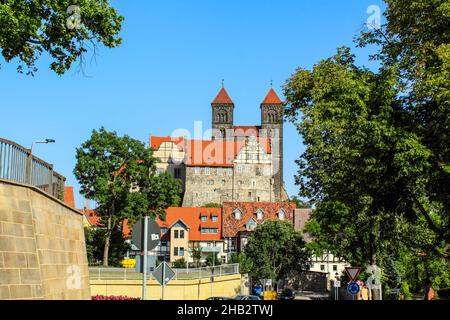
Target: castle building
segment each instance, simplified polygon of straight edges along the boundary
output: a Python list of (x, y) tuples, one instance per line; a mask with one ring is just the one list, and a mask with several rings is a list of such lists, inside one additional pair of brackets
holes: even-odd
[(283, 173), (283, 120), (284, 106), (272, 87), (260, 106), (261, 114), (261, 124), (257, 126), (235, 126), (234, 121), (234, 103), (223, 86), (211, 104), (212, 108), (212, 127), (213, 131), (211, 140), (192, 140), (181, 137), (150, 137), (150, 145), (154, 152), (154, 156), (161, 160), (157, 165), (158, 172), (170, 172), (174, 177), (182, 180), (184, 192), (183, 207), (199, 207), (208, 203), (219, 203), (239, 201), (256, 202), (276, 202), (288, 200), (288, 196), (284, 188)]

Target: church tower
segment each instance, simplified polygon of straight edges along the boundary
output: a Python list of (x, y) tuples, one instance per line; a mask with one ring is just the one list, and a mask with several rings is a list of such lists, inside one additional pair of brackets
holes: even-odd
[(283, 139), (284, 107), (282, 102), (272, 87), (269, 92), (261, 104), (261, 122), (263, 134), (271, 138), (272, 160), (272, 166), (273, 184), (275, 196), (275, 201), (283, 201), (283, 190), (284, 186), (283, 175)]
[(222, 85), (222, 88), (212, 103), (212, 119), (213, 139), (232, 138), (233, 133), (234, 109), (234, 104), (224, 87)]

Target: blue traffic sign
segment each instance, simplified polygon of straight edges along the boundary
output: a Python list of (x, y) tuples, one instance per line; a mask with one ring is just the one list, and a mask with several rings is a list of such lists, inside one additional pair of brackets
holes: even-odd
[(361, 289), (359, 285), (355, 282), (350, 282), (352, 283), (349, 283), (347, 290), (349, 293), (350, 294), (353, 296), (357, 295), (360, 291)]

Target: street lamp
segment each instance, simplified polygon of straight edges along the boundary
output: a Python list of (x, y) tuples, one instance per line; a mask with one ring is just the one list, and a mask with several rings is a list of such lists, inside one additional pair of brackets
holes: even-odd
[(47, 139), (43, 140), (33, 141), (30, 152), (28, 163), (29, 168), (28, 173), (28, 179), (27, 179), (29, 184), (32, 185), (33, 167), (33, 155), (34, 149), (36, 144), (51, 144), (57, 142), (53, 139)]

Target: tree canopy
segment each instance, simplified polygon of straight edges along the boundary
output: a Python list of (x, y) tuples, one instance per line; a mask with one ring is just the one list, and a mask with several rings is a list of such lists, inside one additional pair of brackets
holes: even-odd
[(51, 70), (61, 75), (71, 68), (74, 62), (78, 60), (82, 69), (85, 61), (84, 54), (90, 49), (95, 56), (95, 51), (99, 45), (111, 48), (117, 47), (123, 41), (119, 36), (124, 18), (118, 14), (116, 9), (111, 7), (108, 0), (37, 0), (33, 1), (21, 0), (0, 0), (0, 44), (1, 52), (6, 62), (18, 61), (17, 71), (22, 73), (26, 68), (27, 74), (33, 75), (37, 70), (36, 61), (44, 53), (48, 54), (52, 61), (50, 65)]
[(301, 233), (295, 231), (293, 225), (286, 221), (275, 221), (269, 220), (258, 226), (254, 232), (249, 236), (247, 244), (244, 251), (245, 255), (243, 257), (247, 266), (252, 266), (250, 273), (257, 278), (262, 279), (283, 280), (293, 273), (305, 270), (309, 264), (310, 253), (307, 249)]
[(148, 215), (154, 218), (157, 216), (164, 217), (164, 211), (167, 207), (179, 205), (181, 192), (181, 182), (172, 178), (169, 174), (156, 175), (155, 159), (150, 148), (146, 148), (145, 144), (128, 136), (119, 137), (116, 132), (109, 132), (102, 128), (98, 131), (94, 130), (90, 139), (83, 143), (81, 147), (77, 149), (77, 162), (74, 173), (81, 187), (81, 193), (88, 199), (95, 201), (98, 206), (95, 213), (101, 218), (102, 225), (107, 231), (105, 235), (104, 264), (107, 265), (108, 261), (109, 243), (111, 232), (127, 218), (131, 226), (141, 216)]

